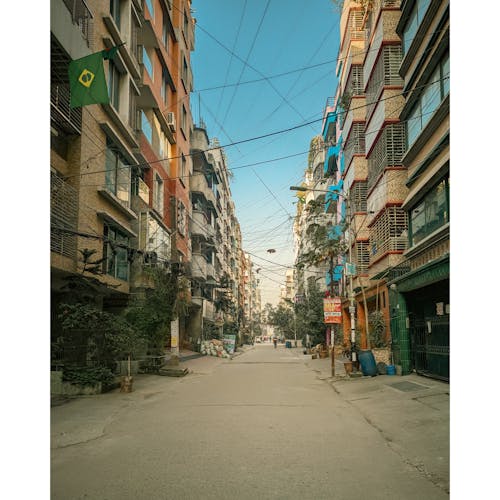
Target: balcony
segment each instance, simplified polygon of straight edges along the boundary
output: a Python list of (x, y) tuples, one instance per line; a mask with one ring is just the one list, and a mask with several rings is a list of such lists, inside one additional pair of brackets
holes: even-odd
[(201, 254), (193, 252), (192, 257), (191, 276), (193, 279), (197, 279), (206, 280), (207, 276), (207, 262), (204, 256)]
[(81, 134), (82, 121), (82, 107), (70, 108), (70, 91), (69, 84), (53, 84), (51, 86), (51, 121), (59, 128), (68, 134), (79, 135)]
[(51, 251), (72, 259), (76, 259), (76, 241), (78, 202), (78, 193), (75, 189), (54, 173), (51, 173), (51, 201), (50, 206), (51, 228), (50, 247)]
[(407, 228), (408, 228), (407, 213), (399, 207), (387, 207), (372, 225), (370, 229), (370, 264), (373, 264), (387, 254), (392, 253), (402, 253), (407, 249), (408, 245)]
[(376, 183), (386, 168), (391, 167), (402, 166), (402, 160), (406, 151), (406, 132), (404, 123), (399, 123), (386, 126), (374, 147), (368, 158), (368, 187), (369, 191)]

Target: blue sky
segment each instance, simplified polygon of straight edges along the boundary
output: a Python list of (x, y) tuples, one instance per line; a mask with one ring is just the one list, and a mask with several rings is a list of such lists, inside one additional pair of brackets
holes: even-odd
[[(244, 249), (250, 253), (261, 278), (262, 302), (278, 303), (279, 284), (284, 282), (285, 266), (293, 266), (293, 247), (292, 218), (295, 214), (295, 197), (288, 187), (300, 182), (307, 164), (307, 154), (311, 138), (321, 132), (321, 118), (327, 97), (334, 95), (337, 82), (335, 71), (339, 45), (339, 8), (330, 0), (301, 1), (297, 0), (212, 0), (208, 2), (193, 0), (192, 7), (197, 21), (195, 50), (192, 54), (192, 67), (194, 78), (194, 91), (191, 97), (191, 106), (195, 123), (199, 123), (200, 115), (206, 125), (209, 137), (217, 137), (222, 145), (262, 136), (314, 121), (295, 130), (224, 148), (234, 174), (231, 189), (242, 231)], [(257, 165), (252, 164), (286, 157), (290, 158)], [(268, 253), (267, 249), (274, 249), (276, 253)]]

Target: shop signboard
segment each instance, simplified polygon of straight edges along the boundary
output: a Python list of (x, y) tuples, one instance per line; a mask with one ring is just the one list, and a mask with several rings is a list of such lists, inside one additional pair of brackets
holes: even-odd
[(342, 322), (341, 301), (340, 297), (335, 297), (331, 298), (323, 298), (324, 304), (324, 322), (327, 324), (338, 324)]

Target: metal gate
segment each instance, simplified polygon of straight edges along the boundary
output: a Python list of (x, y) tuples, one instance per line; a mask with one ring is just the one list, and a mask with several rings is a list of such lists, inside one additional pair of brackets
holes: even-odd
[(415, 370), (418, 374), (449, 381), (449, 315), (420, 318), (420, 317), (410, 319), (410, 335), (412, 347), (412, 359)]

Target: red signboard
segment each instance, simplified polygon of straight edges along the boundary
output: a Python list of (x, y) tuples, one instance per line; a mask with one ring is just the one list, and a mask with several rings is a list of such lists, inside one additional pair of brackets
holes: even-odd
[(340, 297), (335, 297), (331, 298), (323, 298), (324, 304), (324, 323), (330, 324), (341, 323), (342, 321), (341, 301)]

